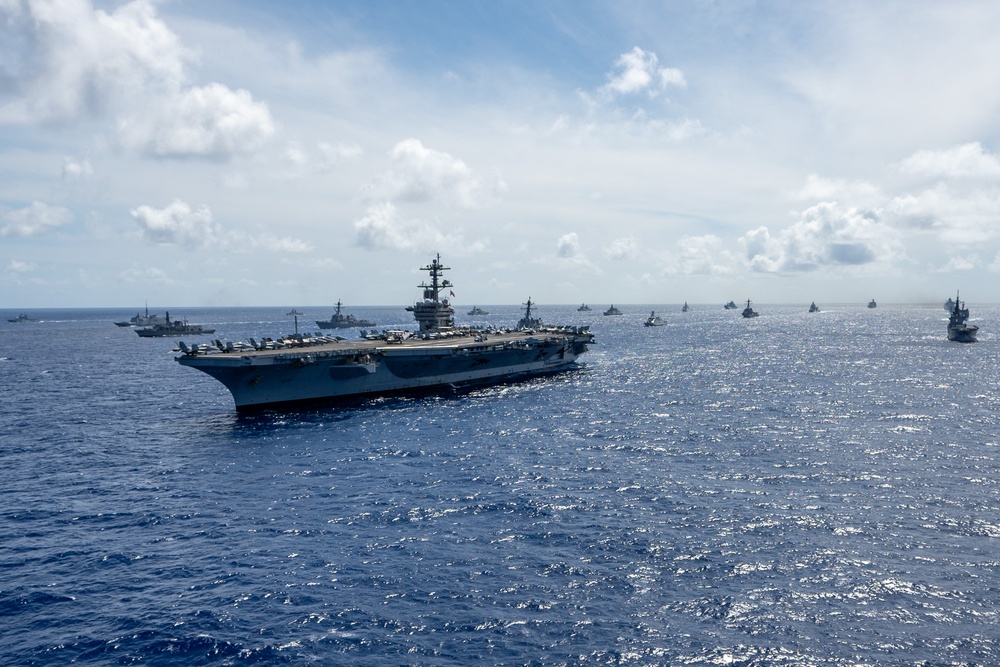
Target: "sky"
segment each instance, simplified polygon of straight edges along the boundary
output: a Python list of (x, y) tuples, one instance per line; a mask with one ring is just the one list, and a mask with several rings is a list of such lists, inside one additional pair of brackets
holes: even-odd
[(720, 303), (752, 299), (758, 303), (938, 303), (959, 290), (970, 304), (1000, 300), (1000, 2), (955, 0), (675, 1), (504, 0), (302, 0), (276, 3), (266, 0), (0, 0), (0, 308), (215, 306), (405, 305), (418, 299), (428, 262), (440, 253), (458, 304), (625, 304)]

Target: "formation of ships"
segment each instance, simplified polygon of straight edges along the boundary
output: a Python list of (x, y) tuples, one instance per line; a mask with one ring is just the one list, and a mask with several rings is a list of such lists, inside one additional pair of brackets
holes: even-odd
[[(596, 340), (586, 325), (547, 325), (531, 310), (535, 304), (528, 298), (523, 315), (515, 327), (456, 326), (454, 309), (441, 292), (454, 286), (443, 274), (451, 269), (442, 264), (439, 255), (421, 270), (429, 272), (430, 283), (421, 282), (422, 298), (407, 308), (418, 325), (417, 331), (363, 329), (377, 324), (343, 312), (339, 299), (330, 320), (316, 320), (319, 329), (360, 329), (360, 338), (352, 341), (337, 335), (298, 334), (298, 312), (288, 313), (296, 315), (296, 334), (276, 339), (266, 338), (237, 343), (215, 340), (213, 345), (178, 343), (176, 362), (206, 373), (224, 385), (230, 392), (238, 411), (355, 397), (513, 380), (571, 369)], [(140, 337), (179, 337), (214, 333), (214, 329), (165, 316), (151, 315), (147, 309), (128, 320), (114, 323), (119, 327), (132, 327)], [(949, 313), (947, 339), (964, 343), (976, 342), (979, 327), (969, 324), (969, 310), (957, 295), (943, 304)], [(668, 323), (653, 310), (643, 324), (647, 327), (661, 327)], [(741, 312), (743, 319), (760, 317), (749, 298)], [(24, 312), (9, 323), (39, 322)], [(621, 316), (622, 310), (612, 304), (602, 315)], [(484, 316), (490, 313), (474, 305), (468, 316)], [(807, 308), (809, 313), (821, 312), (815, 301)], [(593, 310), (584, 302), (576, 311), (584, 313)], [(739, 309), (732, 300), (722, 306), (727, 310)], [(866, 306), (878, 308), (874, 298)], [(680, 311), (691, 311), (686, 301)]]

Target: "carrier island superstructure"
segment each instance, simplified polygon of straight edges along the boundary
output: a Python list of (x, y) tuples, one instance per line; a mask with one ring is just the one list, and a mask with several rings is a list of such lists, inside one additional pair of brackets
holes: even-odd
[(243, 412), (288, 405), (325, 402), (352, 397), (419, 391), (466, 384), (499, 382), (569, 370), (595, 340), (588, 327), (544, 325), (529, 312), (532, 304), (529, 298), (526, 315), (515, 328), (478, 328), (455, 326), (453, 307), (440, 293), (454, 285), (442, 276), (451, 268), (442, 265), (439, 254), (424, 270), (429, 272), (430, 283), (421, 283), (423, 298), (405, 310), (412, 312), (420, 328), (416, 332), (404, 331), (361, 332), (361, 339), (347, 340), (326, 336), (297, 335), (276, 341), (269, 339), (244, 343), (188, 346), (180, 342), (178, 362), (206, 373), (225, 385), (232, 394), (237, 410)]

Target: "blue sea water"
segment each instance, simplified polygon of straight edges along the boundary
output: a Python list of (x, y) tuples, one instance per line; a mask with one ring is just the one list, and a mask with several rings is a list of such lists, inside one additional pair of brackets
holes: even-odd
[[(530, 381), (428, 396), (375, 399), (354, 406), (236, 416), (228, 391), (207, 376), (174, 363), (170, 339), (143, 339), (113, 324), (133, 311), (35, 311), (40, 323), (0, 324), (0, 665), (473, 665), (1000, 665), (1000, 306), (972, 306), (981, 341), (970, 346), (946, 342), (946, 312), (938, 306), (836, 306), (808, 315), (805, 307), (757, 305), (761, 317), (748, 321), (718, 306), (656, 306), (667, 326), (643, 328), (650, 307), (624, 307), (621, 318), (554, 307), (539, 309), (546, 322), (591, 324), (598, 342), (576, 371)], [(233, 340), (291, 332), (285, 308), (172, 311), (218, 330), (212, 337)], [(403, 308), (355, 308), (350, 311), (390, 327), (407, 323)], [(490, 307), (482, 322), (513, 323), (517, 308)]]

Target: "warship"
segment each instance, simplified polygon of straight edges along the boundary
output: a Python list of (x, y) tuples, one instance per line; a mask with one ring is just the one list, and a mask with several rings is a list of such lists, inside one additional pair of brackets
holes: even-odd
[(15, 318), (8, 319), (9, 322), (14, 323), (38, 322), (40, 321), (29, 316), (25, 313), (22, 313)]
[(375, 322), (357, 318), (352, 314), (345, 315), (341, 313), (342, 304), (339, 299), (335, 306), (335, 311), (330, 320), (324, 321), (316, 321), (316, 325), (321, 329), (332, 329), (362, 327), (370, 327), (375, 326)]
[(751, 302), (748, 298), (746, 308), (742, 312), (742, 317), (747, 318), (754, 318), (759, 316), (759, 313), (753, 310), (751, 306)]
[(591, 309), (587, 304), (583, 303), (577, 310), (579, 312), (587, 312), (591, 311)]
[(867, 305), (868, 308), (872, 309), (877, 308), (877, 303), (875, 299), (873, 298)]
[(726, 303), (723, 307), (727, 310), (737, 309), (738, 307), (731, 299), (730, 301)]
[(165, 322), (161, 324), (155, 324), (149, 327), (135, 329), (136, 334), (144, 338), (155, 337), (178, 337), (184, 335), (198, 335), (214, 333), (215, 329), (207, 329), (199, 325), (189, 324), (186, 320), (182, 321), (171, 321), (169, 312), (165, 313)]
[(338, 400), (386, 394), (412, 393), (471, 384), (489, 384), (562, 371), (576, 367), (576, 361), (595, 341), (587, 326), (548, 326), (532, 314), (530, 298), (519, 327), (511, 329), (455, 326), (453, 307), (439, 293), (453, 285), (442, 276), (451, 268), (442, 265), (439, 254), (424, 270), (429, 272), (430, 282), (421, 282), (422, 298), (409, 308), (419, 326), (418, 331), (390, 330), (364, 333), (358, 341), (329, 336), (296, 335), (275, 340), (211, 346), (178, 344), (177, 362), (205, 373), (222, 383), (231, 392), (237, 411), (246, 412), (277, 407), (334, 402)]
[(489, 312), (475, 305), (467, 314), (471, 316), (476, 316), (489, 315)]
[(650, 315), (643, 324), (647, 327), (661, 326), (665, 324), (665, 323), (661, 317), (656, 315), (655, 311), (651, 311)]
[(164, 323), (163, 318), (156, 314), (150, 315), (147, 304), (145, 308), (145, 314), (138, 313), (127, 321), (113, 322), (117, 327), (146, 327)]
[(611, 316), (622, 315), (622, 312), (612, 304), (607, 310), (602, 313), (606, 316)]
[(820, 308), (814, 303), (816, 302), (812, 302), (808, 310), (808, 312), (812, 313), (816, 312), (820, 312)]
[(978, 327), (974, 325), (971, 326), (966, 323), (969, 317), (969, 310), (965, 308), (965, 304), (960, 302), (957, 294), (953, 306), (949, 320), (947, 329), (949, 341), (968, 343), (975, 342), (978, 331)]

